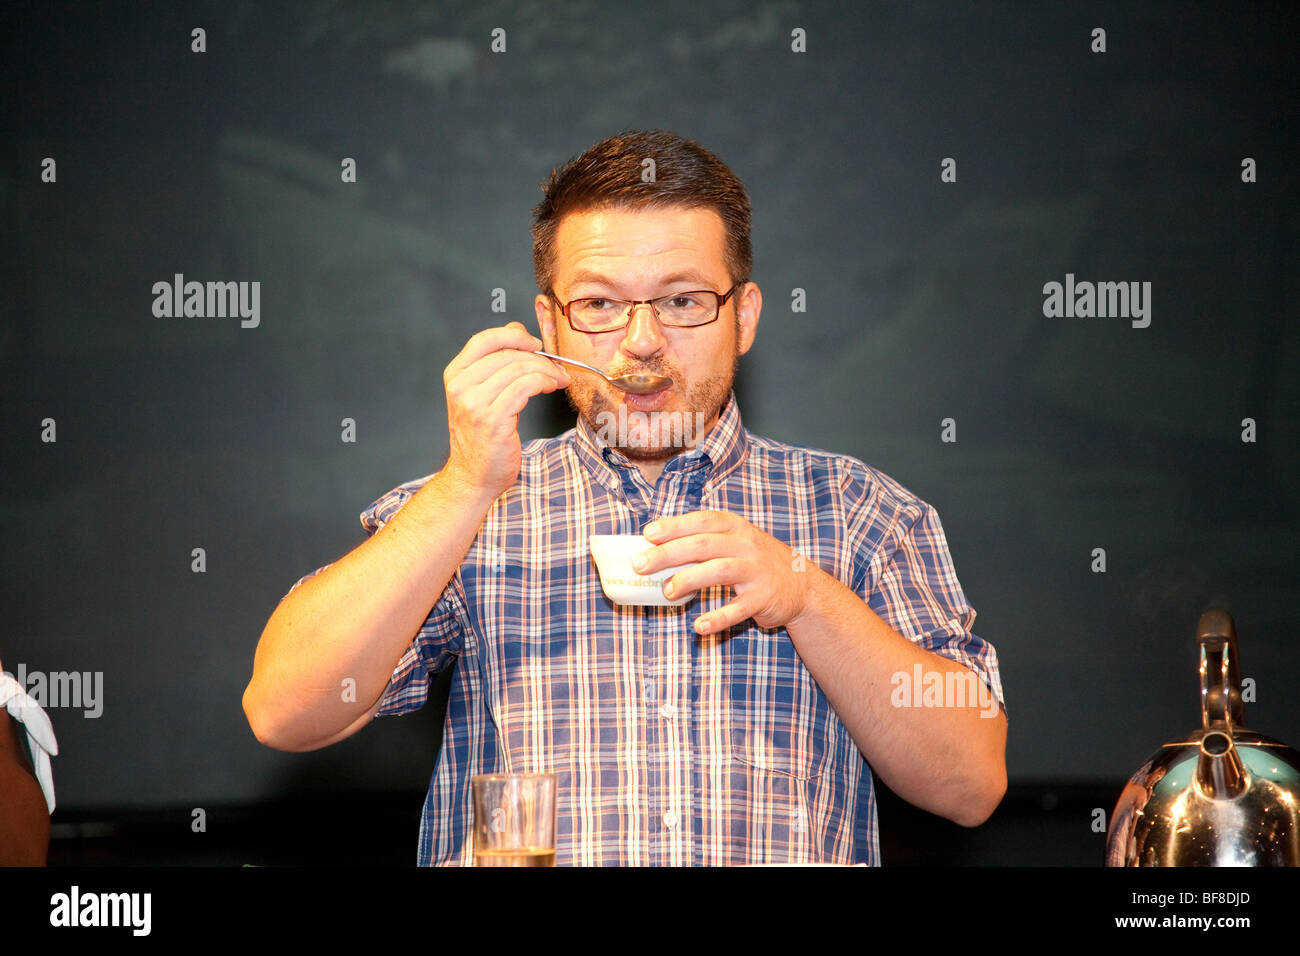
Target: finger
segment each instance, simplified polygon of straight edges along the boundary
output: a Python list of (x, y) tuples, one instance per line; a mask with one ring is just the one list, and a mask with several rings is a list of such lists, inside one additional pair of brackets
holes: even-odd
[(671, 539), (665, 539), (665, 543), (649, 549), (633, 558), (633, 567), (640, 574), (652, 573), (663, 568), (705, 561), (738, 554), (741, 542), (735, 535), (722, 533), (707, 534), (693, 534)]
[(690, 534), (709, 532), (724, 532), (734, 528), (737, 516), (726, 512), (714, 511), (698, 511), (684, 515), (658, 519), (645, 527), (642, 532), (645, 537), (653, 542), (657, 543)]
[(717, 609), (710, 611), (695, 620), (694, 627), (697, 633), (702, 635), (717, 633), (728, 629), (752, 617), (752, 613), (746, 610), (742, 601), (738, 600)]
[(674, 599), (682, 595), (713, 586), (727, 586), (739, 590), (748, 583), (750, 571), (749, 563), (743, 559), (735, 557), (724, 557), (707, 561), (684, 569), (672, 575), (664, 585), (665, 596)]
[(464, 369), (452, 380), (447, 383), (449, 395), (462, 394), (477, 385), (482, 384), (502, 369), (513, 363), (525, 361), (532, 363), (546, 363), (535, 367), (542, 368), (553, 368), (559, 371), (564, 371), (563, 367), (547, 359), (534, 355), (532, 351), (511, 348), (496, 351), (484, 356)]
[(478, 360), (492, 352), (511, 348), (526, 351), (534, 351), (542, 347), (541, 340), (530, 334), (520, 322), (515, 321), (503, 326), (482, 330), (471, 337), (458, 355), (452, 359), (444, 371), (444, 381), (449, 382)]
[[(531, 398), (539, 394), (553, 392), (560, 387), (552, 376), (541, 372), (531, 372), (512, 379), (492, 403), (489, 410), (495, 416), (507, 416), (516, 417), (520, 414)], [(513, 425), (517, 428), (517, 420)]]
[(553, 391), (567, 386), (570, 382), (567, 374), (545, 359), (533, 356), (512, 361), (496, 371), (479, 385), (471, 387), (464, 395), (463, 399), (466, 404), (488, 406), (516, 380), (527, 376), (538, 375), (542, 376), (550, 383), (549, 387), (535, 390), (529, 395), (544, 391)]

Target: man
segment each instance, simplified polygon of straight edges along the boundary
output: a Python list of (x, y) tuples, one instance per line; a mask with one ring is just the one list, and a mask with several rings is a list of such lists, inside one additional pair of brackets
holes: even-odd
[[(753, 344), (763, 298), (750, 276), (749, 202), (740, 180), (710, 152), (669, 132), (648, 131), (613, 136), (551, 174), (533, 218), (539, 340), (517, 322), (477, 333), (445, 370), (451, 453), (441, 472), (396, 488), (361, 515), (372, 537), (347, 556), (299, 581), (275, 610), (260, 641), (243, 706), (260, 741), (283, 750), (310, 750), (343, 739), (380, 714), (406, 713), (424, 704), (432, 674), (456, 663), (442, 746), (424, 808), (419, 863), (472, 863), (471, 775), (495, 771), (550, 771), (559, 776), (557, 862), (579, 864), (732, 864), (758, 862), (879, 862), (873, 772), (910, 802), (968, 826), (986, 820), (1005, 792), (1005, 727), (995, 650), (968, 630), (974, 615), (960, 592), (936, 512), (887, 477), (856, 460), (759, 438), (743, 429), (731, 385), (738, 360)], [(670, 596), (701, 592), (681, 609), (614, 606), (604, 597), (588, 551), (590, 534), (639, 532), (651, 541), (641, 573), (695, 562), (665, 583)], [(576, 429), (520, 447), (517, 419), (530, 397), (564, 388), (579, 415)], [(988, 706), (919, 706), (896, 690), (898, 674), (977, 683)], [(653, 395), (631, 396), (596, 377), (533, 354), (542, 346), (616, 375), (643, 371), (671, 377), (671, 386)], [(352, 679), (354, 700), (339, 692)]]

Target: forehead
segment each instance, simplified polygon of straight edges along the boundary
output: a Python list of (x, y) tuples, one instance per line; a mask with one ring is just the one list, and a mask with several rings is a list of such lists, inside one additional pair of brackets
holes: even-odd
[(629, 285), (653, 284), (671, 275), (694, 274), (711, 283), (725, 283), (727, 274), (725, 259), (726, 233), (721, 217), (713, 208), (672, 206), (660, 208), (632, 209), (599, 209), (565, 214), (556, 231), (555, 285), (601, 277)]

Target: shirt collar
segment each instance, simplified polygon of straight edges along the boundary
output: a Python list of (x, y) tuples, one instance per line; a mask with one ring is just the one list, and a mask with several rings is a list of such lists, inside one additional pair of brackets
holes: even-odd
[[(706, 483), (712, 484), (722, 480), (744, 461), (748, 448), (747, 433), (742, 424), (734, 389), (730, 394), (721, 414), (702, 442), (695, 447), (672, 458), (665, 465), (662, 475), (691, 472), (706, 468)], [(621, 487), (620, 469), (635, 468), (634, 464), (623, 454), (610, 446), (583, 416), (579, 416), (576, 431), (577, 454), (590, 473), (603, 484), (614, 489)]]

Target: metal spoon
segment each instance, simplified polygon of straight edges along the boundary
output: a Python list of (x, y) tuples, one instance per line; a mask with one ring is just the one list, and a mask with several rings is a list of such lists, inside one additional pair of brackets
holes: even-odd
[(547, 352), (539, 350), (535, 354), (557, 361), (579, 367), (599, 375), (616, 388), (632, 394), (649, 394), (657, 392), (672, 385), (672, 378), (649, 373), (635, 373), (612, 377), (600, 370), (584, 363)]

